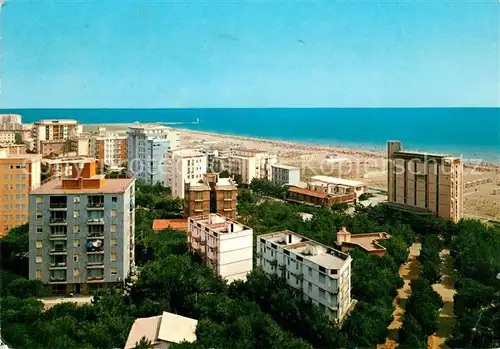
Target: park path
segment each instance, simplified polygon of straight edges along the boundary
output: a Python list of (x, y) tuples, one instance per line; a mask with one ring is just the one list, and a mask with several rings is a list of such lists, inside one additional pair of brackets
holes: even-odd
[(431, 287), (440, 295), (443, 300), (444, 305), (439, 314), (438, 323), (438, 329), (436, 333), (429, 337), (428, 342), (428, 349), (441, 349), (446, 348), (445, 340), (451, 336), (454, 324), (453, 302), (456, 291), (454, 287), (454, 279), (453, 270), (454, 260), (450, 255), (450, 251), (447, 249), (443, 249), (440, 253), (442, 264), (442, 275), (440, 283), (435, 284)]
[(395, 309), (393, 313), (393, 321), (388, 327), (389, 331), (390, 331), (385, 343), (377, 346), (378, 349), (391, 349), (397, 347), (398, 331), (402, 325), (405, 305), (407, 300), (411, 293), (411, 289), (410, 285), (411, 281), (417, 279), (420, 271), (420, 263), (418, 260), (418, 256), (420, 255), (421, 245), (420, 243), (413, 243), (410, 247), (407, 261), (400, 267), (399, 274), (404, 280), (404, 284), (402, 288), (398, 289), (398, 293), (393, 302)]

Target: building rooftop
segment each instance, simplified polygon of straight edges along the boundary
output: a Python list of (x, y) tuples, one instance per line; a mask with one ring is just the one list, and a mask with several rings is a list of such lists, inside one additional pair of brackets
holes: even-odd
[(76, 120), (72, 119), (43, 119), (36, 122), (33, 124), (37, 125), (41, 125), (60, 124), (78, 124), (80, 123)]
[(180, 230), (185, 231), (188, 227), (188, 223), (187, 219), (157, 219), (153, 221), (152, 229), (156, 231), (160, 231), (169, 228), (176, 230)]
[[(368, 233), (356, 234), (352, 234), (346, 230), (345, 226), (341, 231), (337, 232), (337, 236), (339, 237), (338, 242), (339, 244), (354, 245), (358, 246), (367, 252), (382, 251), (386, 250), (383, 246), (378, 243), (378, 240), (388, 239), (392, 237), (391, 235), (385, 232)], [(348, 241), (343, 241), (342, 236), (346, 237)]]
[(186, 190), (191, 191), (191, 190), (198, 191), (205, 191), (210, 190), (210, 186), (204, 182), (202, 181), (200, 184), (200, 180), (193, 179), (193, 180), (188, 181), (189, 187), (186, 188)]
[(363, 182), (345, 179), (327, 176), (318, 175), (316, 176), (311, 177), (311, 180), (316, 181), (332, 184), (340, 185), (344, 185), (353, 187), (360, 186), (366, 186)]
[(201, 216), (193, 216), (188, 218), (194, 222), (192, 223), (198, 224), (211, 230), (218, 233), (234, 233), (241, 232), (245, 230), (249, 230), (252, 229), (238, 222), (219, 214), (212, 213), (212, 214)]
[(90, 163), (96, 160), (93, 158), (82, 156), (70, 157), (66, 157), (62, 156), (62, 157), (49, 158), (45, 158), (44, 157), (43, 162), (49, 164), (70, 163)]
[(43, 158), (41, 154), (9, 154), (5, 152), (6, 148), (2, 148), (4, 151), (0, 151), (0, 160), (5, 159), (23, 159), (33, 161), (39, 161)]
[(163, 342), (170, 343), (192, 342), (196, 341), (196, 329), (198, 321), (197, 320), (171, 313), (163, 312), (162, 315), (153, 317), (136, 319), (131, 329), (125, 345), (125, 349), (132, 349), (140, 341), (142, 337), (146, 337), (153, 345), (157, 345)]
[(180, 148), (182, 149), (177, 149), (171, 150), (172, 152), (175, 156), (179, 156), (184, 158), (193, 157), (204, 157), (207, 155), (206, 154), (196, 150), (192, 149), (184, 148), (185, 149)]
[[(29, 193), (32, 194), (62, 194), (66, 195), (82, 193), (108, 194), (117, 193), (124, 193), (128, 188), (135, 180), (135, 178), (128, 178), (124, 179), (106, 179), (103, 183), (101, 187), (97, 188), (74, 189), (62, 188), (62, 179), (54, 179), (44, 184), (38, 188)], [(101, 175), (96, 175), (94, 179), (98, 179), (102, 177)]]
[(326, 198), (329, 195), (327, 194), (322, 192), (306, 189), (301, 188), (293, 186), (290, 186), (288, 189), (289, 192), (291, 192), (304, 195), (315, 197), (322, 199)]
[(280, 164), (273, 164), (270, 166), (283, 169), (292, 170), (300, 170), (300, 168), (298, 167), (288, 165)]
[(170, 130), (172, 129), (168, 127), (163, 125), (157, 124), (136, 123), (135, 123), (129, 125), (129, 128), (138, 129), (149, 129), (154, 130), (152, 129), (163, 130)]
[(292, 253), (327, 269), (340, 269), (346, 262), (350, 258), (349, 255), (340, 251), (312, 240), (306, 237), (291, 231), (286, 230), (280, 232), (272, 233), (258, 236), (259, 238), (271, 242)]
[(393, 156), (398, 155), (404, 155), (409, 156), (413, 155), (419, 157), (426, 156), (436, 158), (456, 158), (451, 155), (452, 154), (433, 153), (420, 151), (402, 150), (401, 151), (397, 151), (393, 152)]
[(219, 178), (217, 182), (216, 183), (216, 190), (235, 190), (237, 189), (237, 185), (232, 179), (228, 178)]

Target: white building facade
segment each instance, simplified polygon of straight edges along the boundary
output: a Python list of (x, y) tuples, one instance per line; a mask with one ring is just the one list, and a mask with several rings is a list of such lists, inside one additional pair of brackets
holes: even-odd
[(207, 172), (207, 155), (196, 150), (186, 149), (177, 149), (177, 150), (168, 151), (165, 168), (165, 185), (171, 188), (173, 197), (177, 197), (184, 198), (185, 194), (185, 184), (193, 181), (197, 182), (203, 179), (203, 175)]
[(277, 184), (284, 185), (292, 185), (297, 186), (300, 181), (300, 168), (292, 166), (276, 164), (271, 165), (272, 171), (272, 182)]
[(311, 177), (311, 182), (308, 183), (308, 189), (318, 191), (325, 192), (326, 194), (337, 195), (344, 195), (352, 193), (356, 193), (356, 199), (359, 199), (359, 196), (365, 192), (367, 188), (366, 184), (362, 182), (358, 181), (320, 175), (315, 176)]
[(32, 136), (34, 140), (34, 148), (37, 153), (41, 152), (41, 143), (45, 141), (61, 141), (68, 140), (72, 137), (79, 136), (82, 132), (82, 125), (78, 121), (70, 119), (61, 119), (59, 120), (41, 120), (33, 124), (32, 129)]
[(139, 124), (129, 127), (127, 133), (127, 166), (128, 170), (134, 173), (138, 179), (143, 181), (147, 184), (152, 185), (159, 182), (165, 185), (165, 176), (164, 172), (165, 164), (165, 158), (169, 150), (176, 149), (180, 146), (180, 134), (167, 127), (158, 125), (146, 125)]
[(272, 180), (272, 165), (276, 164), (278, 160), (276, 155), (270, 154), (266, 152), (252, 150), (248, 150), (236, 149), (238, 150), (233, 150), (229, 156), (221, 162), (222, 167), (228, 170), (232, 175), (237, 174), (241, 175), (243, 184), (250, 184), (253, 178), (265, 179)]
[(285, 279), (290, 286), (303, 291), (305, 299), (309, 299), (323, 311), (331, 321), (339, 323), (349, 311), (352, 305), (351, 292), (351, 263), (352, 259), (349, 255), (290, 231), (279, 232), (261, 235), (257, 237), (257, 265), (262, 267), (265, 272), (271, 274), (276, 274)]
[(211, 214), (207, 216), (188, 217), (188, 244), (192, 250), (201, 256), (203, 263), (213, 270), (216, 275), (220, 276), (230, 282), (237, 280), (241, 280), (245, 281), (247, 274), (253, 269), (253, 230), (246, 226), (219, 214)]

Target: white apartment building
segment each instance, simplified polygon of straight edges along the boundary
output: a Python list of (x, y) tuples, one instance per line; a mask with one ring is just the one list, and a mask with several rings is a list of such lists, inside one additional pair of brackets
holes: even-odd
[(165, 185), (171, 188), (173, 197), (177, 197), (184, 198), (185, 194), (185, 184), (194, 181), (196, 182), (203, 179), (203, 175), (207, 172), (207, 155), (198, 151), (190, 149), (177, 149), (168, 151), (165, 169)]
[(366, 184), (362, 182), (327, 176), (319, 175), (311, 177), (311, 182), (308, 183), (308, 189), (316, 191), (325, 192), (326, 194), (337, 195), (344, 195), (354, 193), (356, 194), (356, 199), (359, 199), (359, 196), (365, 192), (367, 188)]
[(165, 176), (164, 172), (165, 166), (165, 158), (169, 150), (176, 149), (180, 147), (180, 134), (167, 127), (154, 124), (136, 124), (128, 128), (127, 135), (127, 164), (128, 170), (134, 173), (138, 179), (143, 181), (147, 184), (151, 185), (159, 182), (165, 185)]
[(276, 164), (271, 165), (272, 171), (272, 182), (277, 184), (284, 185), (290, 185), (297, 186), (300, 181), (300, 168), (292, 166)]
[(123, 166), (127, 160), (127, 137), (126, 133), (114, 132), (106, 132), (104, 128), (100, 128), (98, 135), (92, 137), (91, 148), (91, 156), (97, 159), (104, 164), (111, 167), (119, 167)]
[(92, 146), (92, 137), (90, 134), (86, 133), (82, 133), (82, 134), (70, 137), (70, 152), (75, 153), (76, 156), (93, 156), (91, 152)]
[(0, 130), (22, 130), (23, 128), (21, 115), (15, 114), (0, 114)]
[(0, 144), (14, 144), (16, 140), (14, 131), (10, 131), (0, 130)]
[(237, 280), (246, 280), (246, 275), (253, 269), (253, 230), (246, 226), (219, 214), (211, 214), (207, 216), (199, 216), (189, 217), (188, 222), (188, 244), (191, 250), (197, 253), (201, 256), (203, 263), (213, 270), (216, 275), (220, 276), (230, 282)]
[(251, 150), (236, 149), (228, 156), (227, 161), (221, 162), (228, 171), (232, 174), (238, 174), (242, 176), (242, 182), (247, 185), (250, 184), (253, 178), (265, 179), (272, 180), (272, 165), (277, 164), (277, 156), (266, 152)]
[(78, 121), (69, 119), (61, 119), (59, 120), (41, 120), (33, 124), (32, 129), (32, 136), (34, 139), (34, 148), (37, 153), (41, 153), (41, 143), (48, 141), (60, 141), (69, 140), (70, 137), (79, 136), (82, 132), (82, 125)]
[(290, 231), (284, 231), (257, 236), (257, 265), (262, 267), (265, 272), (271, 274), (276, 274), (285, 279), (290, 286), (303, 291), (304, 297), (324, 311), (331, 321), (340, 323), (352, 306), (351, 291), (351, 265), (352, 259), (349, 255)]

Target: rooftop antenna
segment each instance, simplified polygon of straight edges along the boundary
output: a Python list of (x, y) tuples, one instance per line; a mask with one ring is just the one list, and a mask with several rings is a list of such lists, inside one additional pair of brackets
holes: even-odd
[(0, 0), (0, 108), (4, 107), (3, 106), (3, 102), (2, 104), (3, 98), (2, 80), (3, 64), (3, 56), (2, 51), (3, 53), (2, 40), (2, 29), (3, 25), (2, 24), (2, 10), (5, 5), (7, 1), (8, 0)]

